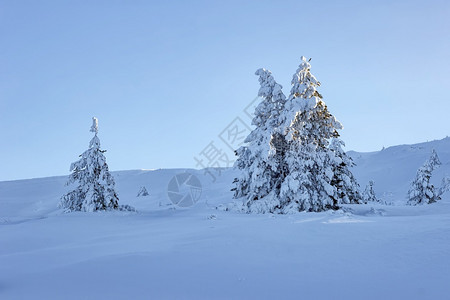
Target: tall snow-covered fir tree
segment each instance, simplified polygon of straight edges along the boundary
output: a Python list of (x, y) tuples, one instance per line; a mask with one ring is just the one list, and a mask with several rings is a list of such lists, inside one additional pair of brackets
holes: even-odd
[(330, 144), (329, 148), (334, 155), (331, 160), (331, 163), (333, 167), (333, 177), (331, 183), (336, 189), (336, 194), (332, 196), (334, 206), (337, 206), (341, 204), (359, 204), (363, 200), (359, 189), (359, 185), (349, 168), (356, 166), (352, 159), (352, 158), (348, 156), (342, 148), (345, 144), (340, 138), (333, 138)]
[(277, 204), (276, 198), (271, 193), (274, 183), (278, 177), (277, 174), (276, 162), (270, 160), (269, 154), (270, 148), (270, 141), (273, 129), (278, 126), (279, 116), (284, 107), (286, 99), (282, 91), (282, 86), (277, 83), (269, 70), (262, 69), (258, 69), (255, 74), (259, 77), (260, 87), (258, 95), (262, 100), (256, 108), (252, 124), (256, 127), (245, 140), (246, 145), (239, 148), (235, 152), (238, 158), (234, 166), (242, 171), (239, 177), (234, 179), (234, 185), (233, 189), (235, 198), (244, 198), (244, 204), (249, 211), (258, 212), (272, 211)]
[(434, 186), (430, 181), (432, 173), (441, 163), (435, 150), (433, 148), (430, 158), (425, 162), (423, 166), (418, 169), (416, 176), (412, 183), (408, 192), (408, 198), (407, 205), (429, 204), (433, 203), (440, 199), (439, 193)]
[[(256, 128), (246, 139), (247, 145), (236, 150), (238, 158), (235, 166), (242, 171), (242, 175), (234, 181), (235, 198), (243, 197), (248, 212), (270, 213), (289, 213), (301, 211), (320, 211), (337, 208), (342, 203), (360, 203), (361, 197), (356, 180), (349, 169), (355, 163), (342, 151), (343, 142), (337, 139), (339, 135), (337, 131), (343, 127), (330, 113), (320, 94), (316, 89), (321, 84), (310, 72), (311, 66), (304, 56), (302, 61), (292, 80), (291, 92), (287, 101), (281, 89), (282, 87), (274, 81), (269, 71), (260, 68), (255, 74), (260, 76), (261, 87), (258, 95), (264, 98), (257, 108), (253, 122)], [(336, 140), (330, 145), (332, 138)]]
[(320, 82), (310, 73), (311, 66), (304, 56), (302, 61), (292, 80), (292, 89), (284, 111), (280, 116), (281, 131), (288, 146), (284, 159), (287, 167), (287, 173), (283, 179), (279, 196), (280, 200), (279, 213), (289, 213), (301, 211), (312, 211), (317, 212), (337, 207), (332, 198), (338, 193), (336, 187), (331, 184), (334, 176), (334, 166), (332, 162), (335, 156), (328, 147), (331, 138), (339, 137), (337, 130), (342, 128), (342, 124), (331, 115), (316, 88), (320, 86)]
[(110, 174), (104, 153), (107, 150), (101, 150), (100, 145), (100, 141), (98, 137), (98, 120), (94, 116), (92, 126), (90, 130), (94, 135), (89, 145), (89, 149), (82, 153), (79, 160), (71, 164), (70, 171), (72, 172), (66, 185), (71, 185), (76, 184), (75, 188), (63, 196), (59, 205), (67, 212), (76, 211), (82, 211), (91, 212), (101, 210), (111, 210), (119, 208), (117, 194), (115, 190), (115, 182), (113, 176)]

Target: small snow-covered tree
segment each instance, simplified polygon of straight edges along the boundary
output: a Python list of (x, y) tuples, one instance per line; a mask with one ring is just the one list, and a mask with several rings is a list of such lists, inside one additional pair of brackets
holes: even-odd
[(277, 177), (276, 160), (270, 161), (271, 157), (269, 156), (271, 135), (274, 129), (278, 124), (279, 116), (284, 106), (286, 99), (282, 91), (282, 87), (274, 79), (270, 71), (263, 69), (258, 69), (255, 74), (259, 76), (260, 87), (258, 95), (262, 100), (256, 108), (252, 124), (256, 127), (248, 136), (245, 140), (246, 145), (236, 150), (235, 153), (238, 157), (235, 167), (241, 171), (240, 177), (234, 179), (234, 197), (239, 198), (244, 197), (244, 204), (249, 211), (262, 212), (272, 211), (273, 207), (277, 205), (276, 199), (270, 195)]
[(370, 180), (372, 181), (369, 181), (363, 193), (363, 198), (362, 200), (364, 204), (370, 203), (373, 202), (377, 202), (381, 203), (381, 199), (380, 201), (376, 196), (374, 189), (374, 181)]
[(280, 116), (281, 132), (284, 136), (288, 146), (284, 159), (287, 170), (280, 189), (280, 204), (279, 208), (281, 213), (288, 213), (300, 211), (321, 211), (337, 207), (332, 198), (338, 193), (336, 187), (331, 184), (334, 174), (334, 166), (330, 159), (335, 156), (328, 147), (330, 139), (339, 137), (337, 130), (343, 127), (329, 112), (320, 94), (316, 89), (321, 84), (310, 72), (311, 66), (304, 56), (302, 61), (292, 80), (292, 87), (289, 99), (286, 103), (285, 110)]
[(335, 186), (336, 192), (332, 197), (334, 206), (338, 206), (340, 204), (357, 204), (361, 202), (362, 198), (359, 189), (359, 185), (349, 168), (355, 166), (352, 158), (348, 156), (342, 148), (346, 144), (338, 138), (333, 138), (329, 147), (331, 151), (331, 163), (333, 167), (333, 177), (330, 185)]
[(434, 185), (430, 181), (433, 172), (441, 163), (435, 150), (433, 148), (430, 158), (425, 162), (423, 166), (418, 169), (416, 176), (412, 183), (408, 192), (408, 198), (407, 205), (429, 204), (433, 203), (440, 199), (439, 194), (435, 189)]
[(100, 145), (100, 141), (97, 135), (98, 131), (98, 120), (94, 116), (92, 126), (90, 131), (94, 133), (94, 136), (90, 142), (89, 149), (80, 155), (80, 159), (76, 162), (72, 163), (70, 169), (71, 173), (67, 185), (76, 184), (75, 188), (63, 196), (59, 205), (67, 212), (76, 211), (84, 211), (91, 212), (101, 210), (110, 210), (119, 208), (117, 194), (115, 190), (115, 184), (113, 176), (110, 174), (104, 153), (107, 150), (101, 150)]
[(137, 197), (141, 197), (148, 196), (149, 194), (145, 186), (141, 186), (137, 195)]
[(441, 183), (441, 187), (440, 185), (439, 191), (438, 193), (439, 197), (445, 193), (446, 192), (450, 191), (450, 178), (449, 176), (445, 176), (442, 180)]

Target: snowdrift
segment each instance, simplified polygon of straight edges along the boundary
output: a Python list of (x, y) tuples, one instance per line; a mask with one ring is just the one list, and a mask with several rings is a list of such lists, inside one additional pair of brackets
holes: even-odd
[[(302, 213), (287, 216), (271, 215), (250, 215), (214, 209), (232, 201), (231, 183), (236, 173), (230, 169), (215, 170), (212, 176), (203, 170), (137, 170), (113, 172), (121, 204), (133, 205), (139, 212), (64, 213), (56, 207), (65, 189), (66, 177), (56, 177), (0, 182), (0, 299), (133, 299), (383, 299), (444, 299), (450, 291), (447, 281), (450, 275), (450, 198), (447, 194), (437, 204), (414, 207), (404, 206), (409, 185), (417, 170), (435, 148), (443, 165), (433, 174), (434, 184), (439, 185), (441, 178), (450, 173), (450, 137), (442, 140), (412, 145), (401, 145), (370, 153), (349, 152), (358, 165), (353, 170), (363, 189), (368, 180), (375, 180), (376, 195), (395, 205), (355, 205), (336, 212)], [(174, 209), (168, 195), (168, 184), (175, 175), (188, 171), (200, 180), (202, 187), (200, 198), (194, 207)], [(149, 192), (148, 196), (136, 197), (143, 186)]]

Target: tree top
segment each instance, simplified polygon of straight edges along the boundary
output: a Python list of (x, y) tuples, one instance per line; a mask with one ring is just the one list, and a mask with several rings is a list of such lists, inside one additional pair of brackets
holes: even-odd
[(98, 119), (95, 117), (92, 118), (93, 122), (90, 130), (90, 132), (94, 132), (96, 135), (98, 132)]

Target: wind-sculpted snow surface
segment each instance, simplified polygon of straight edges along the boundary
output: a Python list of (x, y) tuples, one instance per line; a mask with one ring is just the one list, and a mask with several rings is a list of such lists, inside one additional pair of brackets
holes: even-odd
[[(231, 181), (237, 175), (233, 170), (222, 170), (215, 183), (202, 170), (144, 170), (113, 172), (121, 203), (135, 207), (139, 212), (116, 211), (88, 213), (84, 212), (64, 213), (56, 207), (60, 197), (68, 189), (64, 185), (67, 177), (57, 177), (5, 182), (0, 183), (0, 299), (446, 299), (450, 291), (448, 280), (450, 275), (450, 194), (445, 192), (440, 200), (430, 205), (406, 206), (406, 194), (417, 170), (435, 149), (443, 165), (433, 173), (432, 181), (436, 187), (450, 170), (450, 138), (428, 143), (391, 147), (379, 152), (367, 153), (349, 153), (357, 164), (353, 172), (363, 187), (371, 179), (377, 196), (395, 205), (368, 204), (344, 206), (343, 210), (314, 213), (301, 213), (290, 215), (254, 215), (214, 208), (232, 202)], [(187, 171), (197, 177), (202, 185), (201, 197), (194, 207), (175, 209), (167, 194), (168, 183), (176, 175)], [(150, 192), (149, 196), (136, 198), (136, 193), (144, 185)]]

